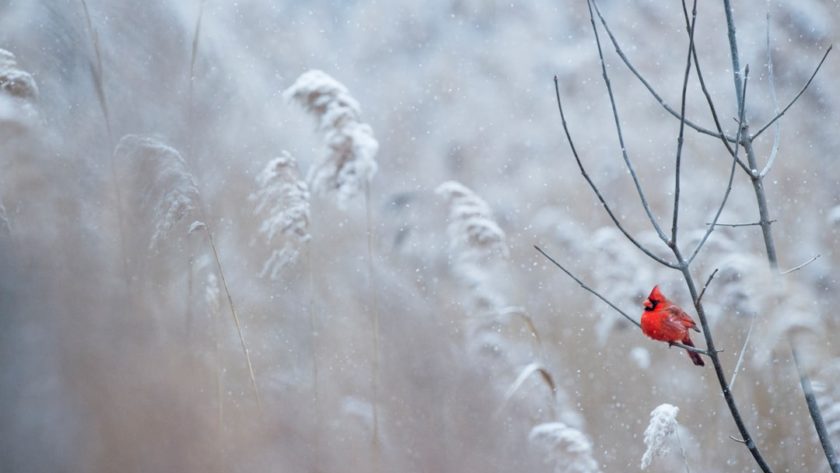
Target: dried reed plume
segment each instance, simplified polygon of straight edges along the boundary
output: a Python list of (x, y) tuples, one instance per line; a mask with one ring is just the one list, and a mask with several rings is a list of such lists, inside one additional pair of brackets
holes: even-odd
[(495, 221), (490, 208), (485, 201), (467, 187), (456, 181), (448, 181), (437, 187), (436, 193), (444, 197), (449, 205), (449, 219), (447, 231), (449, 236), (450, 250), (454, 256), (456, 269), (466, 269), (462, 266), (480, 266), (508, 256), (508, 250), (505, 240), (505, 234)]
[(508, 256), (505, 234), (495, 221), (490, 208), (485, 201), (467, 187), (455, 181), (448, 181), (437, 187), (436, 192), (447, 200), (449, 211), (447, 231), (449, 239), (450, 257), (455, 274), (469, 289), (476, 309), (480, 311), (497, 311), (505, 305), (499, 298), (497, 291), (490, 290), (487, 286), (491, 267)]
[(270, 161), (257, 177), (257, 191), (249, 197), (256, 205), (255, 214), (264, 215), (259, 231), (269, 244), (278, 243), (264, 264), (260, 276), (268, 275), (271, 279), (276, 279), (287, 265), (294, 263), (299, 256), (301, 247), (311, 238), (308, 232), (310, 212), (308, 185), (300, 177), (296, 160), (289, 153), (284, 151), (281, 156)]
[(31, 74), (20, 69), (15, 58), (14, 54), (4, 49), (0, 49), (0, 88), (6, 93), (15, 97), (31, 100), (37, 100), (39, 93), (38, 87)]
[(0, 49), (0, 127), (4, 124), (11, 124), (26, 125), (36, 114), (33, 105), (38, 99), (39, 91), (36, 83), (32, 76), (18, 66), (14, 54), (6, 50)]
[(585, 434), (561, 422), (550, 422), (537, 425), (530, 431), (529, 438), (530, 442), (545, 451), (546, 462), (553, 464), (555, 473), (596, 473), (600, 471), (597, 463), (592, 456), (592, 444)]
[[(115, 151), (115, 156), (118, 161), (128, 163), (130, 176), (135, 177), (135, 185), (139, 187), (135, 195), (140, 197), (139, 207), (150, 219), (154, 228), (148, 244), (150, 250), (157, 249), (160, 243), (167, 240), (178, 223), (192, 223), (199, 208), (199, 192), (192, 174), (187, 169), (185, 161), (177, 150), (152, 137), (133, 135), (127, 135), (120, 140)], [(185, 220), (189, 216), (193, 216), (191, 220)]]
[(677, 434), (678, 425), (676, 418), (679, 411), (678, 407), (668, 404), (661, 404), (650, 413), (650, 422), (644, 433), (644, 442), (647, 448), (641, 460), (641, 469), (647, 469), (650, 465), (654, 457), (659, 457), (665, 455), (669, 450), (668, 440), (672, 436)]
[(318, 129), (324, 136), (327, 151), (321, 162), (310, 168), (307, 179), (313, 191), (321, 196), (336, 191), (338, 207), (344, 208), (347, 202), (365, 190), (377, 171), (377, 164), (375, 160), (379, 145), (370, 126), (360, 121), (360, 105), (349, 93), (346, 87), (322, 71), (312, 70), (301, 75), (294, 84), (284, 91), (284, 98), (289, 101), (295, 101), (318, 120)]
[[(148, 244), (148, 250), (159, 250), (162, 243), (172, 236), (177, 239), (199, 230), (204, 230), (216, 265), (218, 276), (227, 299), (246, 361), (252, 386), (258, 406), (261, 408), (261, 400), (256, 382), (256, 376), (241, 326), (241, 322), (231, 295), (212, 232), (203, 219), (196, 219), (203, 214), (199, 192), (194, 179), (181, 155), (173, 148), (152, 137), (128, 135), (120, 140), (115, 152), (118, 161), (128, 161), (128, 175), (134, 183), (135, 189), (134, 195), (139, 197), (140, 201), (137, 206), (144, 217), (149, 218), (155, 227)], [(184, 231), (174, 232), (175, 227)]]

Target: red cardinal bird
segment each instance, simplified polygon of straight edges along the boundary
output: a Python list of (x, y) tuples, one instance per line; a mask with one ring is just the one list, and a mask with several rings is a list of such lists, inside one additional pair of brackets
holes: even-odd
[[(688, 346), (694, 346), (689, 334), (689, 329), (700, 332), (695, 322), (687, 313), (667, 299), (660, 291), (658, 286), (655, 286), (648, 297), (643, 303), (644, 309), (641, 319), (641, 328), (644, 334), (653, 339), (671, 343), (678, 342)], [(689, 356), (694, 365), (705, 366), (699, 353), (688, 351)]]

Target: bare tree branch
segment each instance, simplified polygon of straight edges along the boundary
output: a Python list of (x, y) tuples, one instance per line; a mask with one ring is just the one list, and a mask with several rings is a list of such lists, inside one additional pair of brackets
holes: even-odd
[(729, 383), (729, 390), (733, 389), (734, 383), (741, 368), (744, 358), (745, 353), (747, 349), (755, 323), (756, 319), (758, 318), (758, 314), (754, 314), (751, 318), (750, 323), (744, 342), (740, 351), (738, 359), (735, 367), (733, 371), (732, 377)]
[(562, 106), (562, 102), (560, 96), (558, 79), (555, 75), (554, 80), (556, 98), (563, 128), (570, 146), (572, 153), (581, 172), (584, 178), (598, 198), (611, 219), (616, 226), (625, 236), (632, 243), (639, 249), (648, 256), (659, 263), (671, 268), (676, 268), (674, 263), (664, 260), (642, 245), (625, 230), (616, 216), (612, 211), (597, 187), (587, 173), (581, 161), (571, 136)]
[[(671, 106), (666, 103), (653, 87), (641, 74), (634, 66), (621, 48), (617, 40), (609, 27), (596, 2), (593, 0), (592, 3), (599, 18), (613, 45), (616, 52), (626, 66), (637, 78), (663, 108), (673, 116), (679, 120), (680, 114), (674, 110)], [(730, 142), (734, 142), (733, 138), (727, 136), (720, 130), (717, 132), (703, 127), (687, 119), (685, 121), (686, 125), (698, 132), (704, 134), (714, 137), (724, 139)]]
[(817, 254), (808, 260), (790, 269), (783, 271), (780, 272), (781, 275), (786, 275), (801, 269), (808, 265), (822, 256), (820, 255), (821, 254)]
[(764, 132), (769, 127), (785, 114), (796, 102), (808, 88), (819, 71), (833, 48), (833, 44), (827, 48), (827, 49), (822, 58), (808, 80), (801, 89), (781, 112), (776, 115), (772, 119), (749, 138), (750, 142), (754, 140)]
[(840, 473), (840, 462), (832, 444), (813, 391), (810, 380), (800, 364), (797, 351), (791, 343), (791, 349), (795, 365), (800, 377), (800, 382), (809, 412), (811, 417), (830, 467), (833, 473)]
[[(714, 217), (712, 222), (708, 227), (703, 237), (688, 259), (689, 264), (694, 260), (715, 229), (719, 218), (725, 206), (732, 189), (736, 164), (738, 160), (737, 155), (740, 147), (736, 147), (735, 154), (729, 176), (727, 186), (721, 203)], [(745, 102), (746, 98), (744, 94), (739, 100), (739, 120), (737, 137), (740, 138), (742, 130), (744, 129), (745, 115)], [(749, 67), (748, 65), (745, 72), (744, 93), (746, 93), (747, 87), (747, 82), (749, 75)]]
[[(684, 139), (686, 99), (688, 84), (688, 80), (690, 75), (692, 60), (692, 53), (694, 49), (694, 30), (696, 19), (696, 0), (694, 0), (690, 24), (688, 26), (689, 44), (682, 87), (680, 115), (680, 124), (677, 141), (677, 148), (675, 160), (675, 185), (671, 237), (669, 243), (672, 247), (677, 245), (679, 206), (680, 190), (681, 162)], [(685, 7), (684, 1), (682, 6)]]
[(716, 268), (715, 269), (710, 275), (704, 285), (698, 297), (697, 303), (701, 301), (708, 287), (719, 270), (720, 269)]
[[(564, 272), (568, 276), (576, 282), (584, 289), (594, 295), (635, 325), (641, 329), (641, 324), (599, 293), (587, 285), (539, 247), (534, 244), (534, 248), (552, 263)], [(685, 345), (674, 341), (671, 345), (697, 353), (710, 356), (708, 351), (695, 347)]]
[[(759, 226), (763, 224), (761, 222), (743, 223), (738, 224), (722, 223), (717, 223), (707, 222), (706, 225), (710, 225), (720, 227), (730, 227), (734, 228), (752, 226)], [(776, 222), (776, 219), (772, 219), (767, 222), (771, 224)]]
[[(708, 105), (716, 128), (720, 136), (722, 142), (729, 154), (745, 172), (749, 172), (747, 165), (738, 157), (737, 150), (730, 146), (730, 140), (725, 137), (713, 100), (704, 80), (702, 69), (697, 52), (696, 44), (692, 50), (692, 54), (699, 83)], [(691, 23), (688, 13), (683, 3), (683, 14), (687, 30), (691, 27)], [(736, 149), (741, 142), (740, 138), (736, 137), (735, 144)]]
[(592, 0), (587, 1), (590, 17), (590, 21), (596, 41), (603, 78), (608, 94), (611, 106), (617, 134), (623, 158), (632, 178), (643, 207), (649, 219), (655, 230), (664, 243), (668, 243), (669, 240), (661, 228), (656, 218), (652, 212), (642, 189), (634, 168), (629, 158), (624, 140), (616, 103), (607, 71), (606, 64), (603, 55), (600, 39), (594, 19), (594, 15), (592, 9)]
[(550, 256), (539, 247), (535, 245), (534, 248), (552, 263), (564, 272), (568, 276), (576, 282), (584, 289), (597, 297), (616, 311), (629, 321), (641, 329), (641, 324), (599, 293), (587, 285), (553, 258)]

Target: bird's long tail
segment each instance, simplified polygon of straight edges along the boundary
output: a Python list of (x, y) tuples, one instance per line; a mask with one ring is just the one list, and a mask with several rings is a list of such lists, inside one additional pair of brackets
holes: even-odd
[[(704, 366), (705, 364), (700, 354), (692, 351), (687, 351), (690, 358), (694, 365), (699, 366)], [(682, 343), (688, 346), (694, 347), (693, 343), (689, 336), (686, 336), (682, 341)]]

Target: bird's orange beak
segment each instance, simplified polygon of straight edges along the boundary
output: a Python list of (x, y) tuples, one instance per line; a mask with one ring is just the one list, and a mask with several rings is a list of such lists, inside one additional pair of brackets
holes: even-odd
[(646, 299), (643, 303), (643, 307), (647, 309), (652, 309), (653, 307), (653, 303), (649, 300), (651, 299)]

